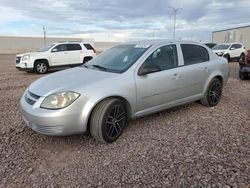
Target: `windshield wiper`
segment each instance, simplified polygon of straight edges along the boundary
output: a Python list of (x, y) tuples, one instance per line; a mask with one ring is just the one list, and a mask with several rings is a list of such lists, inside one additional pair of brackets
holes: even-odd
[(86, 65), (82, 65), (86, 68), (88, 68), (88, 66)]
[(92, 66), (101, 70), (107, 71), (107, 68), (103, 67), (99, 65), (92, 65)]

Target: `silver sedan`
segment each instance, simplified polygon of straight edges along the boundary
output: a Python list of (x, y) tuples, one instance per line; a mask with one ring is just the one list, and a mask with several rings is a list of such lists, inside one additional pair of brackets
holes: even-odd
[(221, 99), (223, 86), (226, 84), (229, 76), (229, 67), (226, 59), (217, 56), (207, 47), (198, 43), (187, 41), (159, 40), (150, 41), (131, 42), (118, 45), (104, 52), (92, 60), (82, 66), (55, 73), (41, 78), (30, 85), (25, 92), (21, 99), (21, 110), (25, 121), (30, 128), (39, 133), (47, 135), (59, 136), (83, 133), (89, 132), (95, 139), (105, 143), (110, 143), (118, 139), (127, 125), (130, 119), (157, 112), (162, 110), (194, 101), (199, 101), (204, 105), (209, 107), (217, 105)]

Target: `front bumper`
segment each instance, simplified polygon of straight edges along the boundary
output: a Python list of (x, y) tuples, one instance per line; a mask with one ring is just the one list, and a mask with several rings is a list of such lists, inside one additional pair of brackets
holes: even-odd
[(33, 105), (27, 102), (27, 93), (26, 91), (21, 99), (20, 104), (21, 108), (21, 112), (23, 116), (23, 118), (27, 125), (29, 127), (36, 132), (42, 134), (52, 136), (63, 136), (83, 133), (87, 131), (87, 124), (89, 115), (93, 105), (93, 103), (83, 96), (80, 96), (74, 103), (67, 107), (63, 109), (57, 110), (52, 110), (44, 109), (40, 108), (40, 105), (44, 99), (44, 97), (40, 97)]
[(33, 71), (33, 68), (24, 68), (16, 66), (16, 68), (20, 71)]
[(220, 57), (224, 57), (224, 53), (215, 53), (216, 55)]
[(33, 71), (33, 64), (30, 60), (28, 61), (23, 61), (21, 57), (16, 57), (16, 64), (15, 64), (17, 69), (23, 71)]
[(240, 70), (240, 72), (245, 73), (250, 73), (250, 67), (241, 67)]

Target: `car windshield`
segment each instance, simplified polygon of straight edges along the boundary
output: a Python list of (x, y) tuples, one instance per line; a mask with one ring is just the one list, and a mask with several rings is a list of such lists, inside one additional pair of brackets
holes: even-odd
[(85, 67), (98, 69), (102, 71), (112, 72), (117, 73), (122, 73), (124, 72), (134, 64), (150, 46), (151, 45), (144, 45), (128, 44), (126, 45), (119, 45), (108, 50), (104, 52), (95, 58), (84, 65)]
[(225, 50), (229, 48), (230, 46), (230, 44), (222, 44), (218, 45), (212, 48), (214, 50)]
[(55, 44), (51, 44), (47, 45), (42, 48), (37, 51), (39, 52), (45, 52), (52, 48)]

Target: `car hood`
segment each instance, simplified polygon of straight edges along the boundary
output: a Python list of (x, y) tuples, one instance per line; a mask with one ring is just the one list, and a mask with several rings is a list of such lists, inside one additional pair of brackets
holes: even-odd
[(227, 50), (213, 50), (213, 52), (217, 53), (221, 53), (222, 52), (223, 53)]
[(113, 73), (105, 72), (93, 69), (89, 69), (82, 67), (76, 67), (78, 68), (73, 68), (58, 72), (41, 78), (32, 83), (29, 88), (29, 91), (37, 95), (42, 96), (48, 96), (48, 95), (56, 92), (69, 91), (73, 91), (81, 93), (81, 92), (89, 86), (98, 82), (100, 82), (114, 77), (118, 74)]
[(25, 55), (31, 55), (29, 56), (39, 54), (41, 52), (30, 52), (28, 53), (18, 54), (15, 56), (20, 57), (21, 57)]

